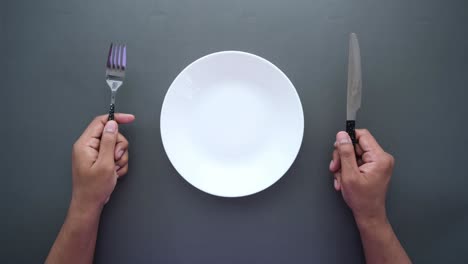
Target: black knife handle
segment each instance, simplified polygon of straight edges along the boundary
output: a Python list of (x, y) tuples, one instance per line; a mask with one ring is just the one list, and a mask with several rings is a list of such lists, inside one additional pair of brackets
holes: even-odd
[(110, 120), (114, 120), (114, 116), (115, 104), (111, 104), (110, 107), (109, 112), (108, 121)]
[(355, 132), (355, 120), (347, 120), (346, 123), (346, 131), (350, 137), (353, 144), (354, 145), (358, 144), (357, 143)]

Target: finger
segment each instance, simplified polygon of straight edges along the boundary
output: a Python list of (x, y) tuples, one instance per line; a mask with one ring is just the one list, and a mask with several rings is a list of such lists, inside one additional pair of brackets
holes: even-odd
[(80, 145), (75, 143), (73, 147), (72, 156), (72, 160), (81, 163), (85, 164), (90, 167), (94, 164), (97, 159), (98, 155), (98, 151), (96, 149), (89, 147), (84, 147)]
[(352, 176), (356, 172), (358, 172), (358, 168), (355, 153), (354, 147), (350, 138), (348, 134), (344, 131), (340, 131), (337, 135), (335, 145), (340, 157), (341, 163), (341, 172), (343, 177), (347, 177)]
[(366, 152), (362, 155), (362, 159), (364, 163), (369, 163), (374, 162), (376, 161), (376, 157), (375, 152), (372, 152), (368, 151), (370, 152)]
[[(80, 138), (85, 138), (83, 139), (92, 138), (100, 138), (102, 134), (103, 129), (107, 121), (108, 117), (108, 115), (100, 115), (102, 116), (97, 116), (88, 126)], [(133, 122), (135, 118), (133, 115), (129, 114), (118, 113), (114, 115), (115, 121), (120, 124), (127, 124)]]
[(118, 130), (118, 125), (115, 121), (111, 120), (112, 121), (108, 121), (103, 130), (103, 131), (100, 144), (99, 153), (97, 162), (112, 163), (113, 165), (114, 161), (115, 145), (116, 145)]
[(127, 165), (129, 158), (129, 156), (128, 152), (125, 152), (122, 156), (115, 164), (121, 168), (125, 167)]
[(359, 167), (360, 172), (361, 172), (365, 175), (373, 175), (372, 172), (375, 171), (376, 171), (378, 165), (376, 163), (372, 162), (370, 163), (366, 163)]
[(355, 147), (356, 155), (358, 156), (362, 156), (364, 152), (359, 144), (356, 144)]
[(336, 191), (340, 191), (341, 189), (341, 172), (338, 172), (334, 174), (334, 187)]
[(117, 174), (119, 178), (127, 174), (128, 170), (128, 164), (124, 166), (125, 167), (120, 168), (117, 170)]
[(364, 161), (362, 160), (363, 159), (358, 157), (357, 160), (358, 167), (364, 164)]
[(117, 139), (117, 143), (115, 147), (115, 155), (114, 159), (117, 161), (121, 158), (123, 154), (127, 151), (128, 147), (128, 142), (125, 138), (124, 136), (119, 133)]
[(359, 146), (363, 153), (366, 152), (375, 150), (380, 151), (380, 150), (384, 151), (382, 149), (375, 139), (367, 129), (356, 129), (356, 137), (358, 141)]
[(339, 155), (338, 150), (335, 149), (333, 152), (333, 158), (330, 163), (329, 168), (329, 170), (333, 173), (334, 173), (341, 169), (341, 164)]
[(100, 143), (100, 139), (94, 138), (88, 138), (86, 144), (86, 146), (91, 147), (93, 149), (97, 151), (99, 150)]

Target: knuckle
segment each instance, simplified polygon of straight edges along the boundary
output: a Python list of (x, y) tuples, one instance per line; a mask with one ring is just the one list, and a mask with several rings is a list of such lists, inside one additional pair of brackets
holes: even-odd
[(114, 141), (116, 140), (112, 137), (114, 136), (109, 133), (103, 133), (102, 138), (101, 136), (101, 141), (105, 143), (103, 144), (109, 144), (113, 142)]
[(361, 129), (356, 129), (356, 132), (362, 137), (366, 137), (370, 135), (371, 135), (371, 134), (368, 129), (364, 128), (359, 128)]
[(356, 181), (356, 178), (352, 175), (347, 175), (346, 177), (342, 177), (341, 181), (342, 181), (344, 185), (354, 185)]
[(122, 142), (122, 145), (124, 149), (128, 149), (129, 145), (130, 144), (126, 141)]
[(349, 184), (351, 180), (350, 177), (341, 177), (341, 182), (344, 184)]
[(106, 174), (114, 174), (115, 172), (115, 165), (113, 164), (109, 165), (107, 165), (105, 166), (105, 170)]
[(361, 175), (359, 170), (357, 169), (347, 169), (349, 170), (342, 171), (342, 181), (343, 181), (345, 185), (355, 186), (359, 184), (360, 182)]
[(115, 171), (115, 166), (114, 164), (106, 163), (101, 165), (99, 170), (101, 174), (108, 175), (110, 175), (114, 173)]
[(395, 160), (395, 159), (391, 154), (387, 153), (386, 154), (386, 162), (392, 167), (394, 166)]
[(88, 138), (86, 145), (93, 148), (97, 149), (98, 148), (100, 143), (99, 139), (95, 138), (90, 138), (89, 140)]
[(96, 138), (93, 138), (91, 142), (89, 143), (91, 143), (93, 147), (98, 148), (100, 144), (100, 140)]
[(91, 124), (99, 124), (101, 121), (99, 116), (97, 116), (92, 120)]
[(81, 149), (81, 145), (78, 141), (74, 143), (72, 147), (72, 153), (79, 153)]
[(366, 152), (361, 156), (361, 159), (366, 162), (370, 161), (372, 159), (371, 154), (372, 153)]
[(123, 158), (126, 163), (128, 163), (129, 159), (129, 155), (128, 152), (126, 153), (125, 154)]
[(127, 164), (129, 159), (128, 154), (124, 154), (119, 161), (119, 164)]
[(76, 152), (75, 151), (78, 149), (78, 142), (75, 142), (72, 146), (72, 151)]
[(378, 159), (381, 164), (385, 164), (387, 166), (391, 168), (393, 168), (395, 161), (394, 157), (390, 154), (386, 152), (383, 152), (377, 156)]

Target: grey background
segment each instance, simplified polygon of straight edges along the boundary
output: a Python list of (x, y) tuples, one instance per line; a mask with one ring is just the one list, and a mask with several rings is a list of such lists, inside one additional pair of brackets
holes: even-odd
[[(397, 162), (388, 196), (388, 215), (400, 240), (415, 263), (468, 263), (468, 195), (467, 150), (468, 142), (466, 101), (468, 97), (468, 1), (344, 0), (246, 0), (236, 1), (218, 0), (196, 1), (153, 0), (123, 1), (84, 0), (78, 1), (48, 0), (39, 1), (9, 0), (0, 2), (0, 91), (1, 109), (0, 263), (39, 263), (44, 260), (64, 220), (71, 192), (70, 158), (71, 146), (92, 118), (107, 111), (110, 93), (104, 81), (104, 64), (109, 41), (120, 41), (128, 44), (128, 71), (126, 83), (118, 95), (117, 110), (136, 114), (137, 121), (120, 129), (131, 142), (130, 171), (117, 187), (102, 215), (95, 257), (95, 263), (363, 263), (364, 259), (358, 234), (352, 216), (339, 194), (334, 192), (328, 168), (335, 134), (344, 127), (348, 33), (354, 31), (359, 35), (362, 53), (364, 94), (358, 124), (371, 130), (384, 148), (395, 156)], [(305, 117), (305, 135), (300, 153), (288, 173), (272, 187), (256, 195), (237, 199), (228, 199), (211, 196), (192, 187), (178, 175), (168, 160), (162, 147), (159, 129), (159, 116), (164, 95), (175, 76), (189, 63), (206, 54), (223, 50), (242, 50), (262, 56), (280, 67), (294, 84), (302, 100)]]

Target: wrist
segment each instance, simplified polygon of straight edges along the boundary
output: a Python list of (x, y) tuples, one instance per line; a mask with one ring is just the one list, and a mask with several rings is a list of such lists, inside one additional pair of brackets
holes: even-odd
[(371, 216), (356, 216), (355, 214), (355, 220), (358, 228), (361, 232), (366, 230), (375, 229), (379, 229), (383, 228), (388, 225), (389, 225), (388, 219), (385, 213), (375, 215)]
[(96, 203), (97, 204), (92, 204), (83, 202), (77, 199), (72, 198), (69, 209), (68, 214), (69, 216), (74, 217), (81, 218), (85, 220), (90, 220), (99, 219), (102, 211), (103, 206), (100, 205)]

